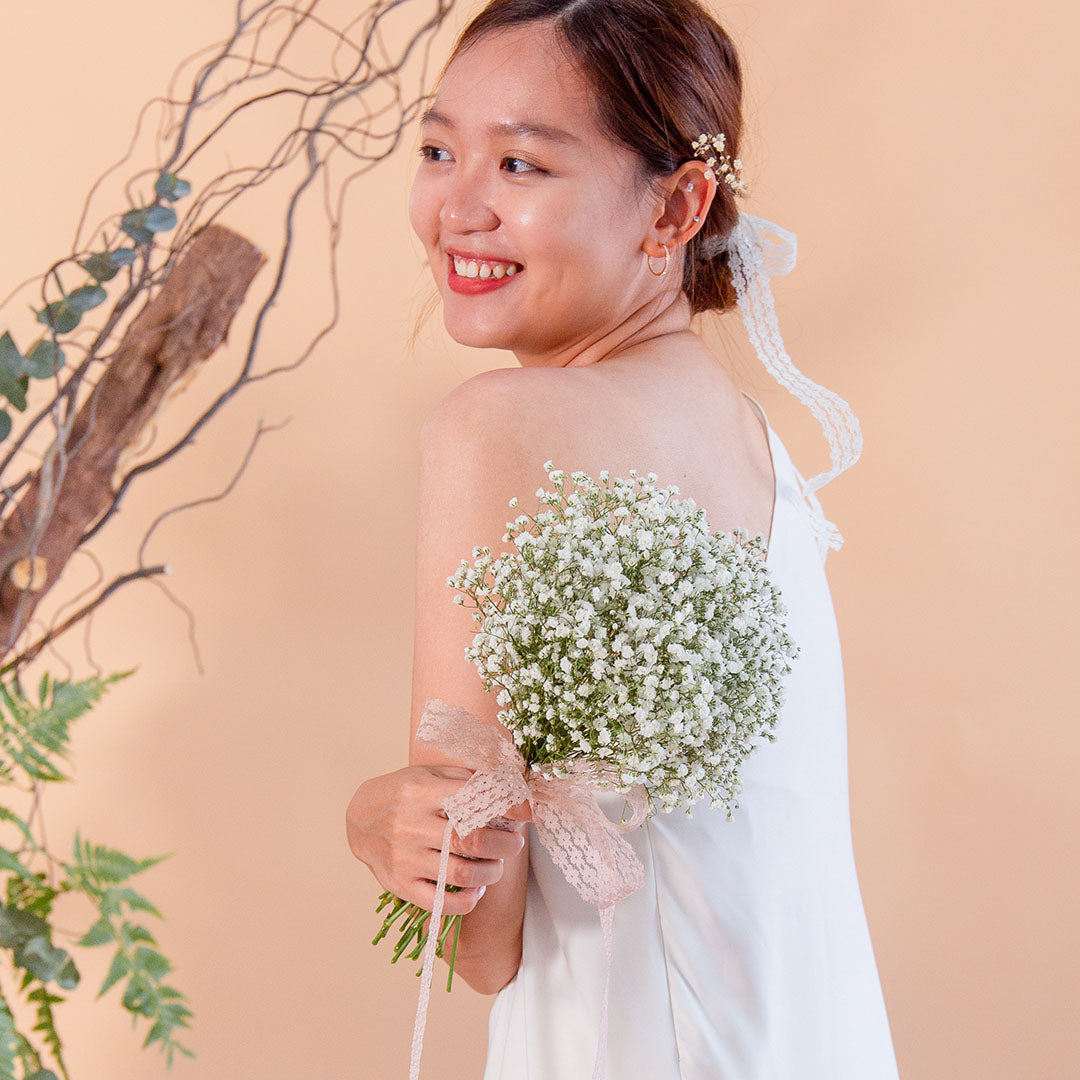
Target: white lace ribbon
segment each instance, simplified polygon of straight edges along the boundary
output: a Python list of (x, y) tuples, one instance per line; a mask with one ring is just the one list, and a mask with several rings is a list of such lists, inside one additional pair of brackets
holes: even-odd
[(797, 239), (794, 233), (766, 219), (742, 211), (729, 237), (712, 248), (726, 247), (739, 306), (752, 344), (766, 369), (773, 378), (806, 405), (821, 426), (829, 444), (831, 467), (804, 481), (800, 473), (801, 494), (808, 502), (808, 518), (824, 558), (828, 548), (840, 549), (844, 540), (836, 526), (826, 519), (815, 492), (858, 460), (862, 451), (863, 440), (859, 422), (848, 403), (833, 391), (813, 381), (796, 368), (786, 350), (777, 320), (769, 277), (786, 275), (795, 267)]
[(475, 771), (458, 791), (441, 800), (447, 816), (424, 957), (410, 1063), (410, 1080), (418, 1080), (438, 935), (443, 909), (452, 829), (463, 837), (527, 800), (537, 835), (566, 879), (586, 902), (598, 908), (605, 951), (605, 972), (593, 1080), (606, 1080), (608, 1019), (614, 906), (644, 883), (644, 866), (622, 834), (637, 828), (644, 822), (649, 804), (644, 789), (638, 785), (625, 795), (632, 816), (616, 824), (607, 818), (594, 797), (599, 782), (618, 778), (618, 770), (604, 763), (582, 761), (562, 762), (568, 775), (547, 779), (529, 769), (506, 729), (486, 723), (460, 706), (452, 706), (438, 698), (428, 700), (415, 737)]

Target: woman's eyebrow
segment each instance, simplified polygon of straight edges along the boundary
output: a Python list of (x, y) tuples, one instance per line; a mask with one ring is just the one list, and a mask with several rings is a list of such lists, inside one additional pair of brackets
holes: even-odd
[[(506, 120), (490, 124), (487, 130), (494, 135), (512, 135), (522, 137), (535, 137), (562, 144), (570, 144), (579, 142), (578, 137), (558, 127), (536, 121), (512, 121)], [(452, 130), (456, 126), (450, 117), (439, 111), (434, 106), (422, 113), (421, 125), (432, 123), (439, 124)]]

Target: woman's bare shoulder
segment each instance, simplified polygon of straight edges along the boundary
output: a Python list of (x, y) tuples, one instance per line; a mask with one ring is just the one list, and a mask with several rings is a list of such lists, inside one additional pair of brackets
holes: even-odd
[[(532, 421), (541, 419), (561, 400), (566, 401), (573, 373), (562, 370), (534, 369), (513, 367), (493, 369), (482, 372), (457, 385), (441, 398), (424, 421), (424, 431), (454, 432), (513, 428), (520, 431)], [(574, 380), (574, 398), (587, 391), (583, 380)]]
[(565, 369), (552, 370), (540, 368), (507, 367), (492, 369), (478, 373), (454, 387), (443, 396), (432, 411), (432, 415), (444, 410), (451, 411), (469, 406), (482, 406), (489, 399), (507, 402), (522, 396), (527, 397), (552, 392), (560, 385), (559, 377), (572, 373)]

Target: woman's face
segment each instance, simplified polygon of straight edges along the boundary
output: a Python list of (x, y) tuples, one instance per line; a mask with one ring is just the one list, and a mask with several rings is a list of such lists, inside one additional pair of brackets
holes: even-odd
[(421, 130), (421, 157), (410, 199), (410, 222), (425, 248), (442, 299), (447, 330), (456, 341), (470, 346), (512, 349), (522, 362), (566, 364), (582, 346), (603, 337), (660, 290), (659, 279), (649, 274), (642, 243), (662, 203), (634, 183), (635, 155), (600, 132), (590, 114), (586, 84), (560, 50), (548, 27), (533, 24), (487, 33), (448, 66)]

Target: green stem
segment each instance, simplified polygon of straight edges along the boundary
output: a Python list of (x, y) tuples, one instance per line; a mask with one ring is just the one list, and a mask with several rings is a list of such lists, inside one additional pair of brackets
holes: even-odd
[[(399, 936), (390, 963), (395, 963), (404, 955), (410, 959), (420, 959), (427, 941), (430, 924), (430, 912), (404, 900), (388, 891), (380, 895), (376, 911), (380, 912), (390, 903), (394, 904), (372, 941), (375, 945), (384, 938), (395, 923), (404, 918), (398, 925)], [(436, 943), (436, 956), (444, 957), (444, 944), (449, 933), (454, 930), (454, 956), (456, 956), (457, 941), (460, 930), (461, 915), (452, 916), (444, 915)], [(445, 887), (448, 892), (460, 892), (462, 887), (449, 884)], [(447, 986), (450, 991), (453, 972), (453, 959), (451, 965)], [(422, 973), (422, 965), (417, 974)]]
[[(396, 902), (394, 907), (383, 923), (378, 932), (371, 942), (376, 945), (388, 932), (393, 924), (407, 908), (407, 902), (392, 896), (394, 894), (384, 894), (392, 897)], [(377, 911), (381, 909), (385, 904), (381, 903)]]
[(462, 917), (463, 916), (459, 915), (455, 917), (456, 926), (451, 956), (449, 964), (449, 970), (446, 991), (450, 991), (453, 976)]
[(396, 963), (414, 936), (418, 935), (422, 930), (428, 913), (423, 909), (410, 905), (414, 909), (408, 921), (396, 948), (391, 962)]

